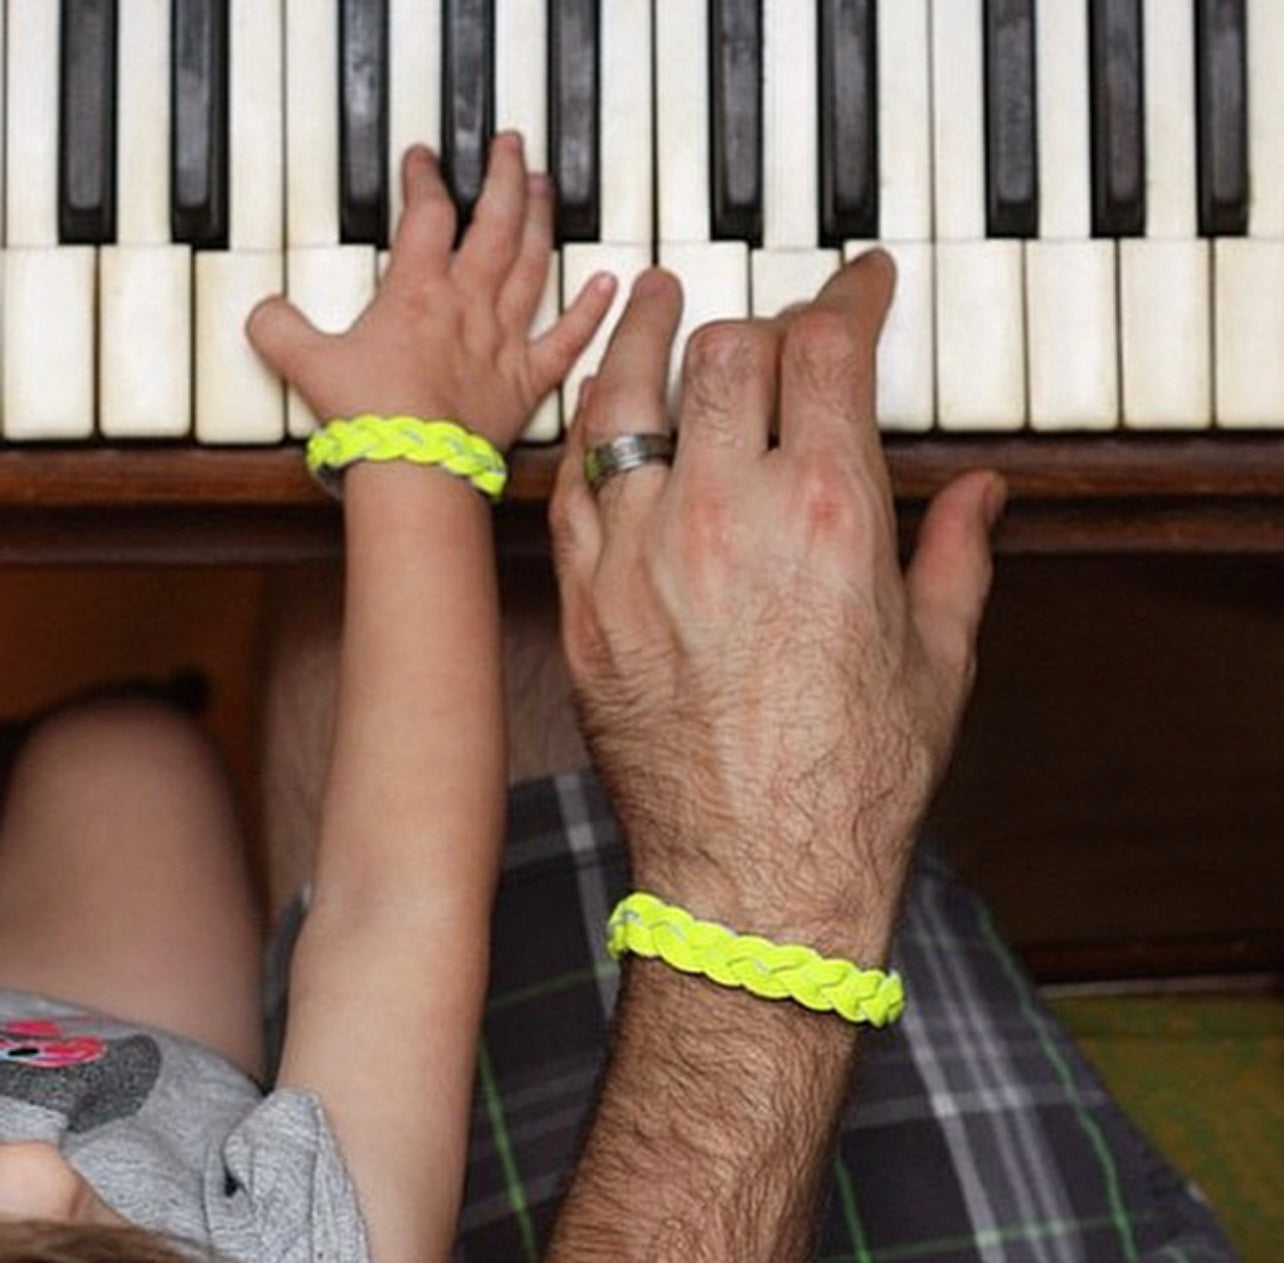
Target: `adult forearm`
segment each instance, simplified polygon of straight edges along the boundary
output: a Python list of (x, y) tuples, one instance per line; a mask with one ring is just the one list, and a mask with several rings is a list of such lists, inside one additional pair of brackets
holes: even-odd
[(858, 1041), (856, 1028), (831, 1015), (814, 1014), (793, 1003), (766, 1001), (676, 972), (657, 962), (632, 959), (626, 966), (614, 1046), (593, 1126), (548, 1252), (549, 1263), (646, 1260), (650, 1263), (790, 1262), (807, 1258), (829, 1173), (837, 1124), (848, 1089)]
[(469, 485), (436, 469), (356, 467), (347, 474), (345, 611), (334, 739), (315, 880), (318, 902), (338, 892), (346, 899), (421, 901), (435, 889), (477, 889), (479, 884), (453, 881), (457, 869), (492, 862), (502, 827), (503, 777), (502, 685), (489, 508)]

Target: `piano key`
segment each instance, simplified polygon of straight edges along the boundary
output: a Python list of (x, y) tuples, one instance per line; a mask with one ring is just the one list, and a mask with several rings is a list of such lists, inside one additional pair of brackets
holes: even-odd
[(931, 239), (933, 206), (932, 173), (931, 53), (928, 0), (879, 0), (877, 27), (879, 65), (897, 69), (878, 76), (879, 229), (882, 239), (898, 242), (921, 242)]
[(938, 425), (944, 430), (1010, 430), (1020, 428), (1026, 420), (1026, 384), (1022, 249), (1020, 241), (944, 241), (937, 249), (935, 268), (937, 328), (937, 395)]
[(1208, 243), (1197, 238), (1197, 213), (1194, 15), (1192, 5), (1173, 5), (1166, 0), (1144, 0), (1143, 18), (1148, 35), (1143, 46), (1146, 95), (1147, 213), (1146, 238), (1126, 238), (1119, 244), (1122, 399), (1125, 425), (1138, 428), (1204, 428), (1212, 420), (1210, 258)]
[(399, 176), (401, 157), (412, 144), (423, 142), (439, 152), (441, 147), (442, 49), (441, 11), (438, 5), (420, 0), (389, 0), (389, 96), (388, 169), (391, 174), (390, 223), (399, 221), (404, 199)]
[(4, 339), (3, 412), (5, 440), (16, 441), (85, 439), (92, 435), (95, 414), (93, 300), (96, 250), (88, 245), (7, 249), (4, 270)]
[(932, 0), (931, 35), (933, 85), (934, 199), (938, 245), (934, 272), (936, 379), (938, 424), (945, 429), (1009, 430), (1021, 427), (1026, 419), (1025, 379), (1024, 291), (1020, 242), (986, 239), (984, 15), (982, 0)]
[(561, 387), (561, 411), (567, 425), (572, 424), (583, 380), (596, 372), (632, 286), (638, 275), (652, 264), (650, 245), (627, 244), (609, 245), (570, 243), (562, 249), (561, 306), (567, 306), (595, 273), (604, 272), (612, 273), (618, 280), (618, 287), (611, 306), (589, 345), (568, 374)]
[(1248, 217), (1247, 114), (1246, 17), (1245, 0), (1195, 0), (1196, 20), (1199, 232), (1205, 236), (1245, 235)]
[(986, 0), (984, 11), (985, 24), (984, 55), (985, 60), (987, 235), (991, 237), (1033, 237), (1037, 231), (1039, 214), (1038, 164), (1036, 150), (1036, 120), (1034, 0)]
[[(880, 429), (887, 432), (924, 432), (932, 428), (936, 417), (934, 373), (930, 369), (935, 360), (933, 326), (934, 286), (934, 250), (929, 242), (888, 242), (882, 244), (895, 261), (897, 278), (894, 299), (887, 316), (877, 350), (877, 415)], [(869, 242), (854, 242), (846, 246), (845, 257), (850, 261), (872, 247)]]
[(654, 240), (653, 200), (654, 196), (652, 37), (651, 0), (613, 0), (601, 10), (600, 122), (600, 240), (610, 244), (643, 244), (651, 248)]
[(443, 84), (441, 130), (441, 153), (443, 173), (459, 211), (461, 233), (478, 198), (484, 177), (487, 147), (494, 130), (493, 40), (494, 20), (492, 0), (443, 0)]
[(388, 236), (387, 94), (388, 88), (387, 0), (340, 0), (339, 63), (339, 110), (340, 236), (343, 241), (385, 247)]
[(756, 246), (762, 239), (763, 202), (763, 121), (762, 78), (763, 36), (760, 0), (709, 0), (711, 181), (711, 229), (714, 239), (740, 239)]
[(750, 314), (749, 249), (744, 242), (724, 241), (720, 242), (662, 243), (658, 262), (677, 277), (683, 288), (683, 309), (675, 341), (675, 353), (670, 366), (670, 396), (676, 390), (687, 340), (697, 327), (715, 320), (744, 318)]
[(288, 247), (336, 246), (340, 239), (340, 122), (341, 102), (339, 54), (340, 0), (286, 0), (286, 19), (290, 37), (286, 47), (286, 232)]
[(839, 268), (841, 257), (838, 250), (824, 249), (797, 250), (765, 248), (751, 251), (750, 292), (751, 315), (771, 318), (793, 305), (810, 301)]
[(1084, 6), (1065, 5), (1064, 0), (1038, 0), (1035, 17), (1039, 68), (1038, 97), (1040, 212), (1039, 240), (1026, 244), (1026, 286), (1030, 424), (1035, 430), (1102, 429), (1116, 426), (1118, 415), (1116, 252), (1113, 242), (1091, 239), (1092, 175), (1089, 91), (1088, 14)]
[(103, 244), (115, 239), (116, 113), (116, 0), (62, 0), (59, 120), (59, 241), (68, 244)]
[(108, 438), (183, 438), (191, 427), (191, 281), (192, 257), (190, 248), (176, 244), (104, 246), (99, 255), (99, 332), (98, 383), (99, 433)]
[[(341, 333), (351, 325), (374, 297), (377, 279), (377, 254), (373, 247), (353, 245), (334, 245), (327, 247), (314, 246), (290, 249), (286, 256), (288, 296), (322, 332)], [(287, 401), (287, 429), (290, 437), (305, 438), (316, 428), (316, 419), (296, 392), (290, 390)]]
[[(522, 133), (528, 168), (533, 171), (548, 170), (548, 13), (545, 5), (502, 5), (496, 12), (495, 122), (498, 130), (516, 130)], [(528, 443), (551, 443), (560, 437), (562, 424), (559, 392), (554, 391), (538, 404), (521, 440)], [(533, 333), (542, 333), (552, 326), (559, 314), (560, 288), (560, 257), (552, 255), (543, 300), (532, 324)]]
[(1249, 0), (1246, 18), (1251, 38), (1248, 45), (1248, 134), (1250, 179), (1249, 240), (1222, 239), (1214, 243), (1215, 395), (1217, 425), (1238, 428), (1278, 427), (1284, 424), (1284, 358), (1278, 351), (1284, 344), (1284, 283), (1284, 129), (1279, 125), (1284, 116), (1284, 8), (1275, 0)]
[(229, 94), (229, 0), (173, 0), (173, 50), (171, 170), (171, 239), (202, 248), (224, 248), (228, 243)]
[(195, 255), (196, 301), (194, 319), (195, 363), (195, 433), (199, 442), (213, 444), (278, 442), (285, 436), (285, 398), (283, 385), (256, 355), (244, 334), (244, 323), (261, 298), (284, 290), (283, 255), (279, 250), (201, 251)]
[(552, 0), (549, 16), (551, 91), (549, 117), (550, 145), (550, 172), (557, 192), (556, 237), (559, 242), (599, 240), (600, 138), (599, 51), (597, 0)]
[(876, 0), (826, 0), (819, 6), (820, 88), (821, 240), (834, 246), (849, 238), (878, 237), (878, 101)]
[(8, 246), (41, 247), (58, 244), (58, 195), (59, 7), (48, 0), (10, 0), (7, 11), (6, 136), (6, 239)]
[(709, 17), (711, 6), (692, 4), (687, 0), (657, 0), (655, 16), (656, 114), (656, 192), (661, 262), (666, 243), (697, 243), (710, 241), (711, 213), (710, 131), (710, 106)]
[(171, 0), (134, 0), (120, 9), (117, 44), (118, 57), (116, 122), (117, 188), (117, 240), (123, 245), (160, 245), (170, 243), (170, 186), (169, 151), (171, 131), (170, 84)]
[(1089, 16), (1093, 174), (1093, 235), (1101, 237), (1135, 236), (1143, 233), (1146, 221), (1144, 63), (1142, 48), (1142, 0), (1089, 0)]
[(813, 5), (798, 6), (794, 0), (763, 0), (763, 160), (764, 182), (763, 245), (768, 248), (807, 249), (818, 244), (819, 188), (816, 154), (818, 87), (817, 16)]
[(286, 431), (284, 391), (256, 357), (244, 335), (244, 323), (255, 304), (265, 296), (281, 292), (284, 282), (284, 238), (283, 103), (284, 97), (283, 0), (229, 0), (229, 251), (199, 251), (195, 275), (195, 429), (199, 441), (211, 443), (268, 443), (280, 441)]
[(1207, 427), (1212, 415), (1211, 366), (1211, 323), (1207, 242), (1129, 238), (1119, 242), (1122, 399), (1125, 425), (1136, 428), (1190, 429)]

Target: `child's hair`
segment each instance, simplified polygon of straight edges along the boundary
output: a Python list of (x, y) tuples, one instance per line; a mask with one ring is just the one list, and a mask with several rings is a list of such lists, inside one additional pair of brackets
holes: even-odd
[(182, 1243), (174, 1242), (138, 1227), (97, 1225), (36, 1220), (0, 1222), (0, 1263), (192, 1263), (193, 1259), (208, 1259), (213, 1263), (213, 1256), (197, 1247), (194, 1253)]

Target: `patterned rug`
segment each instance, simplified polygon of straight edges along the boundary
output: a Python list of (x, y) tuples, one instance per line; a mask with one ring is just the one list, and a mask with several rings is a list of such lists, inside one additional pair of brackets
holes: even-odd
[(1191, 1177), (1214, 1207), (1248, 1263), (1278, 1263), (1284, 1256), (1284, 997), (1252, 996), (1060, 997), (1051, 998), (1054, 1006), (1118, 1098), (1174, 1165)]

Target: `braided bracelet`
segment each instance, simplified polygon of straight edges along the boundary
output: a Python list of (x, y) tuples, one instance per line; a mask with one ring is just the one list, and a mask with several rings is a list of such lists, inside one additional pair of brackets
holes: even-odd
[(348, 419), (332, 420), (309, 438), (306, 454), (307, 467), (329, 493), (341, 498), (340, 472), (358, 461), (407, 461), (418, 464), (439, 466), (464, 478), (493, 501), (501, 497), (508, 473), (503, 456), (488, 440), (453, 421), (442, 419), (427, 420), (405, 415), (387, 416), (364, 414)]
[(833, 1012), (853, 1023), (867, 1022), (879, 1028), (899, 1018), (905, 1005), (900, 974), (861, 968), (849, 961), (823, 957), (811, 948), (797, 944), (776, 944), (758, 936), (740, 935), (716, 923), (697, 920), (688, 912), (643, 892), (636, 892), (619, 901), (608, 922), (608, 950), (615, 960), (627, 952), (658, 959), (683, 972), (703, 975), (724, 986), (742, 988), (761, 998), (793, 1000), (817, 1012)]

